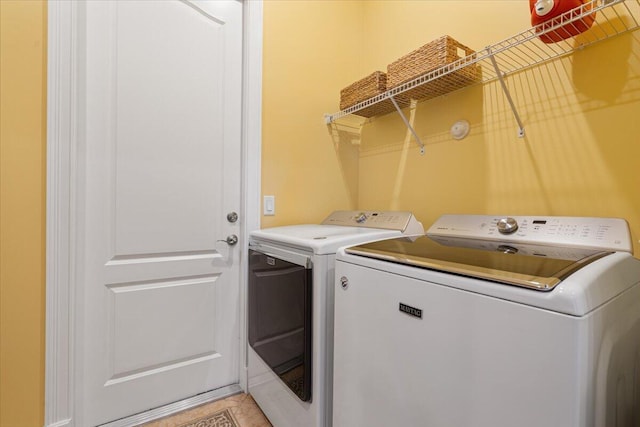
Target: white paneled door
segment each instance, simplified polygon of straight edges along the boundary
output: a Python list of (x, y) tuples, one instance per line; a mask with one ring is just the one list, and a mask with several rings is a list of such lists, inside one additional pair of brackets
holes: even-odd
[(80, 132), (78, 198), (80, 207), (77, 266), (80, 294), (76, 299), (80, 318), (77, 395), (81, 415), (79, 426), (94, 426), (144, 411), (239, 381), (239, 270), (240, 244), (230, 245), (221, 240), (240, 232), (239, 223), (227, 220), (227, 214), (241, 209), (241, 156), (242, 3), (237, 1), (115, 0), (111, 1), (86, 1), (80, 10), (85, 14), (84, 36), (79, 38), (79, 74)]

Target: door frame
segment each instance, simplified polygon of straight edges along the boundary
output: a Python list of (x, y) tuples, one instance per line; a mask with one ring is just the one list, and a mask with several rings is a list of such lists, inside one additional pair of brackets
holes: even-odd
[[(82, 19), (78, 16), (83, 3), (54, 0), (48, 2), (47, 138), (46, 251), (46, 289), (45, 400), (44, 426), (49, 427), (74, 426), (78, 394), (76, 390), (82, 367), (76, 359), (76, 351), (82, 344), (78, 331), (84, 326), (75, 308), (76, 297), (81, 294), (81, 288), (76, 278), (77, 224), (83, 219), (78, 217), (77, 208), (83, 203), (79, 196), (83, 183), (77, 183), (78, 159), (82, 149), (77, 130), (81, 124), (78, 118), (79, 109), (77, 68), (79, 61), (78, 43), (82, 33)], [(247, 343), (246, 320), (248, 232), (260, 228), (262, 60), (263, 0), (243, 0), (243, 54), (241, 170), (242, 189), (240, 214), (241, 218), (240, 305), (240, 383), (229, 390), (247, 389)], [(180, 410), (201, 403), (184, 401), (178, 405)]]

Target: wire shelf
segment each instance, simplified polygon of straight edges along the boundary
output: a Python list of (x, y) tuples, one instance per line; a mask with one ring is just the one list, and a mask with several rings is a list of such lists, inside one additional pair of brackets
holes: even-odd
[[(349, 114), (357, 114), (361, 110), (379, 103), (385, 102), (412, 89), (448, 75), (469, 65), (478, 64), (482, 71), (478, 83), (485, 83), (500, 80), (520, 126), (520, 134), (524, 136), (524, 130), (503, 81), (505, 75), (517, 72), (572, 53), (587, 46), (636, 29), (640, 28), (640, 0), (593, 0), (579, 7), (543, 23), (453, 62), (339, 112), (325, 115), (327, 125)], [(565, 39), (555, 43), (546, 44), (540, 40), (540, 36), (560, 34), (568, 28), (579, 26), (584, 20), (596, 13), (596, 18), (591, 28), (577, 36)], [(442, 95), (445, 93), (434, 93), (430, 98)], [(469, 85), (461, 84), (458, 90)]]

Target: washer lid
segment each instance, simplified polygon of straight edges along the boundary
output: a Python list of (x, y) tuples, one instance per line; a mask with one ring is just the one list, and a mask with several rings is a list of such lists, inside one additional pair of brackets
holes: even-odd
[(358, 227), (308, 224), (276, 227), (253, 231), (250, 239), (255, 242), (262, 241), (301, 249), (318, 254), (335, 254), (338, 248), (349, 245), (353, 245), (374, 240), (390, 238), (401, 236), (403, 232), (396, 230), (388, 230)]
[(530, 288), (542, 291), (549, 291), (574, 272), (594, 261), (612, 253), (600, 250), (523, 244), (439, 236), (424, 236), (414, 240), (399, 238), (365, 244), (345, 249), (346, 253), (470, 277), (485, 279), (504, 284)]
[(411, 212), (401, 211), (334, 211), (320, 224), (307, 224), (276, 227), (253, 231), (249, 236), (254, 243), (264, 241), (310, 251), (316, 254), (335, 254), (339, 247), (358, 244), (374, 240), (390, 238), (405, 235), (424, 235), (424, 228)]

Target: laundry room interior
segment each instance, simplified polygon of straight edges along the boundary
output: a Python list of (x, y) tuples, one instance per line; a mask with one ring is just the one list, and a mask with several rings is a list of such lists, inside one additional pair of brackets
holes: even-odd
[[(427, 229), (444, 214), (471, 215), (620, 218), (628, 222), (632, 257), (640, 257), (640, 0), (592, 0), (600, 6), (615, 2), (616, 13), (607, 15), (604, 37), (597, 26), (560, 43), (568, 52), (483, 83), (478, 83), (429, 99), (415, 102), (409, 107), (368, 118), (352, 114), (330, 119), (340, 108), (340, 90), (376, 71), (386, 72), (387, 65), (420, 46), (446, 35), (478, 52), (531, 28), (531, 13), (529, 0), (263, 0), (262, 4), (260, 170), (255, 214), (261, 229), (300, 224), (319, 224), (334, 211), (411, 212)], [(55, 427), (45, 416), (46, 361), (47, 315), (47, 120), (47, 84), (48, 8), (52, 1), (0, 0), (2, 79), (1, 283), (0, 292), (0, 427)], [(273, 196), (274, 214), (264, 215), (264, 196)], [(454, 138), (456, 124), (468, 123), (468, 134)]]

